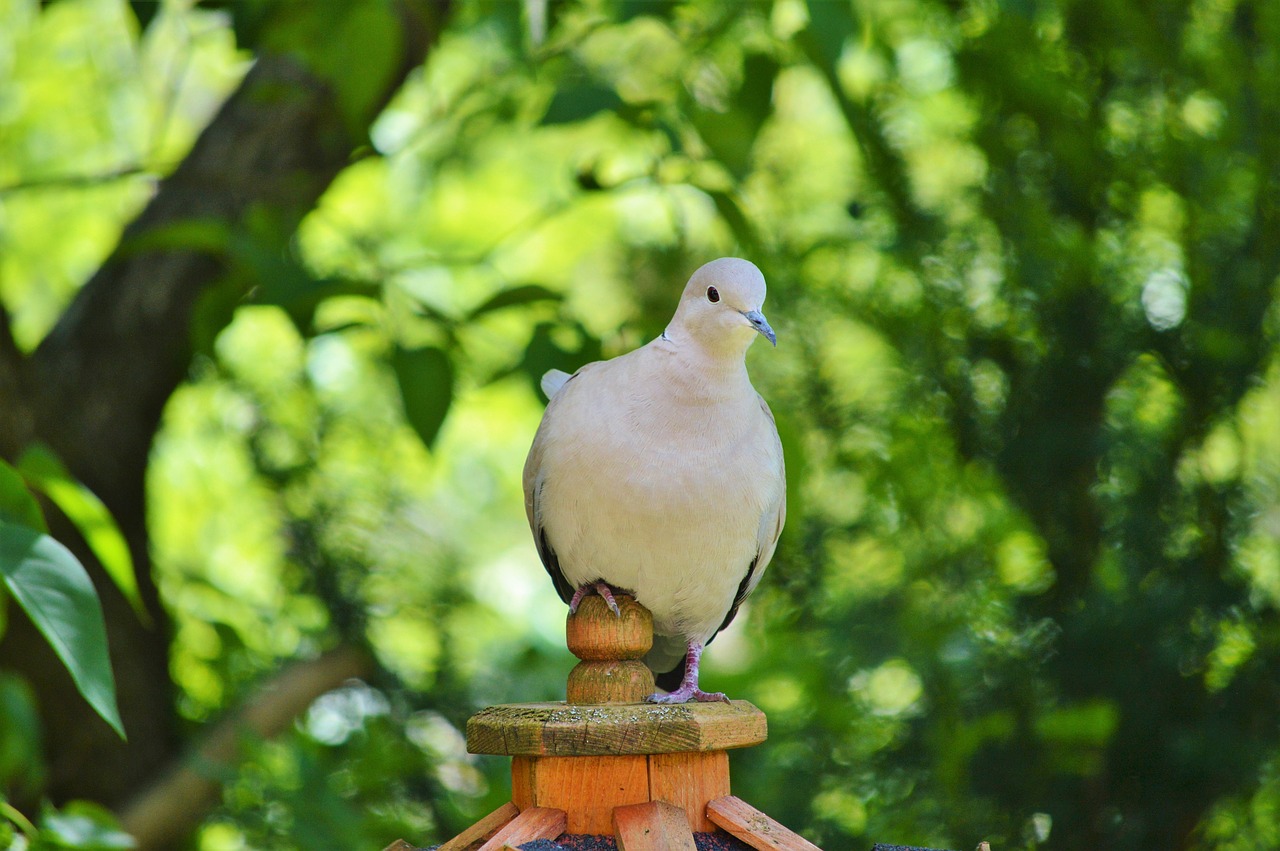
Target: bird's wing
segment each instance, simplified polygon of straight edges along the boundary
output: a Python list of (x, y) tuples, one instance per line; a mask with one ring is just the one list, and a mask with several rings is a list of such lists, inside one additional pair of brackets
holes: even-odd
[(523, 487), (527, 517), (539, 556), (559, 595), (564, 602), (569, 603), (575, 590), (565, 577), (556, 554), (549, 543), (539, 503), (545, 481), (542, 461), (548, 439), (554, 433), (557, 396), (570, 381), (594, 367), (595, 363), (584, 366), (572, 375), (559, 370), (551, 370), (544, 374), (541, 383), (542, 389), (550, 398), (548, 405), (527, 457), (523, 473)]
[(728, 626), (734, 619), (739, 608), (759, 583), (774, 554), (786, 517), (785, 465), (780, 438), (777, 433), (775, 419), (764, 397), (758, 397), (761, 407), (771, 426), (769, 433), (772, 439), (772, 457), (776, 459), (776, 471), (763, 473), (776, 475), (779, 485), (776, 505), (768, 506), (762, 515), (757, 536), (757, 547), (756, 556), (748, 566), (725, 618), (717, 630), (717, 634)]

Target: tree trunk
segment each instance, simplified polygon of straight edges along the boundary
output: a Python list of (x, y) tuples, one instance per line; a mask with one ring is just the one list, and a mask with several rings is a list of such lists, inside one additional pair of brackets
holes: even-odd
[[(121, 712), (130, 740), (125, 744), (89, 709), (49, 647), (24, 617), (14, 616), (0, 646), (0, 660), (30, 680), (39, 700), (50, 772), (48, 794), (56, 801), (82, 796), (114, 806), (126, 799), (171, 761), (180, 746), (168, 668), (169, 626), (152, 577), (146, 521), (145, 473), (151, 445), (167, 400), (186, 375), (192, 355), (191, 325), (197, 301), (214, 286), (249, 287), (227, 279), (223, 258), (200, 248), (140, 248), (138, 238), (186, 220), (212, 220), (235, 227), (252, 207), (267, 207), (284, 227), (293, 229), (366, 139), (353, 136), (352, 103), (339, 103), (333, 86), (293, 56), (263, 54), (174, 173), (161, 182), (153, 199), (124, 233), (120, 246), (83, 288), (36, 351), (25, 360), (16, 352), (0, 314), (0, 453), (11, 459), (33, 440), (49, 444), (76, 476), (102, 499), (117, 520), (131, 550), (142, 595), (155, 625), (143, 626), (67, 520), (50, 511), (50, 530), (86, 564), (102, 598)], [(426, 54), (447, 9), (447, 0), (401, 3), (400, 62), (360, 109), (367, 126)]]

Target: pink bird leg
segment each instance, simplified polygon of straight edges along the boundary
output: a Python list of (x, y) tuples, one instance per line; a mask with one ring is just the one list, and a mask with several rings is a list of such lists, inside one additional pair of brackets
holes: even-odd
[(700, 658), (704, 648), (701, 642), (690, 640), (688, 644), (684, 677), (678, 689), (667, 694), (655, 694), (646, 698), (647, 702), (662, 704), (680, 704), (693, 700), (699, 702), (730, 702), (725, 693), (710, 693), (699, 690), (698, 685)]

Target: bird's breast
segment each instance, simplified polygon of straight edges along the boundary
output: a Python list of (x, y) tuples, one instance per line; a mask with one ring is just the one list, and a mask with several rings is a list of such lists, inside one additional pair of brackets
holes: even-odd
[(554, 442), (544, 448), (540, 502), (541, 519), (567, 579), (575, 586), (600, 579), (630, 590), (654, 613), (656, 630), (707, 637), (723, 618), (744, 575), (755, 557), (761, 517), (778, 488), (768, 462), (755, 447), (772, 444), (755, 438), (767, 421), (757, 402), (747, 409), (714, 405), (678, 406), (632, 399), (626, 404), (569, 413)]

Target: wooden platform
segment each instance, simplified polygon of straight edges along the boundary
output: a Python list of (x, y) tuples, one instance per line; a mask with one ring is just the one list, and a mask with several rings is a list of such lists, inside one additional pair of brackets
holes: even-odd
[(816, 851), (820, 849), (731, 794), (728, 750), (759, 744), (768, 736), (765, 714), (748, 702), (657, 705), (643, 702), (654, 690), (652, 676), (641, 660), (652, 644), (651, 614), (630, 597), (619, 596), (620, 616), (610, 611), (599, 597), (585, 597), (577, 613), (569, 617), (566, 630), (568, 648), (581, 660), (569, 675), (565, 702), (498, 705), (480, 711), (467, 722), (468, 752), (512, 757), (512, 801), (440, 847), (440, 851), (501, 851), (539, 838), (553, 839), (563, 833), (614, 836), (621, 851), (694, 851), (693, 832), (727, 831), (760, 851)]
[(563, 703), (533, 703), (490, 706), (468, 720), (466, 735), (469, 753), (515, 756), (555, 755), (566, 756), (645, 754), (723, 750), (761, 744), (767, 737), (766, 715), (749, 702), (740, 700), (729, 703), (695, 703), (671, 706), (646, 704), (578, 705)]

